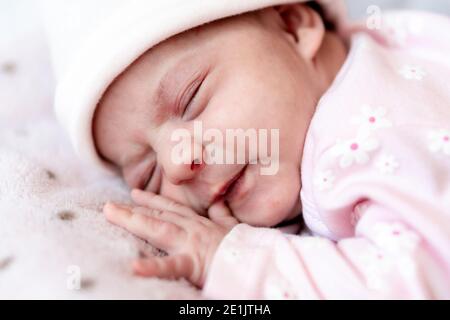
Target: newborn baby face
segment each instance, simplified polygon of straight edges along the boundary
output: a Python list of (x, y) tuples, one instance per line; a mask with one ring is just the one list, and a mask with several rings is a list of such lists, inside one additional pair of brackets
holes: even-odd
[[(171, 38), (148, 51), (136, 61), (109, 87), (96, 111), (93, 130), (97, 148), (102, 157), (120, 168), (125, 180), (130, 187), (149, 190), (190, 206), (203, 216), (213, 205), (226, 204), (239, 221), (258, 226), (272, 226), (298, 215), (300, 211), (299, 192), (301, 187), (300, 170), (303, 146), (307, 129), (318, 100), (329, 84), (327, 64), (319, 62), (327, 56), (320, 53), (326, 36), (319, 16), (305, 5), (289, 6), (285, 11), (272, 8), (219, 21), (194, 29)], [(194, 135), (194, 122), (201, 121), (204, 130), (214, 128), (225, 134), (225, 129), (279, 129), (278, 172), (274, 175), (261, 175), (261, 164), (210, 164), (193, 162), (180, 164), (173, 161), (172, 151), (176, 143), (171, 137), (175, 129), (186, 129)], [(236, 176), (241, 178), (230, 189), (229, 184)], [(199, 145), (202, 153), (206, 145)]]

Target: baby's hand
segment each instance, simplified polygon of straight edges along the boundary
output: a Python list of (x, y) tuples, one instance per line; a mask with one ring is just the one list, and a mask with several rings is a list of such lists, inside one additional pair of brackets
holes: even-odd
[(228, 216), (224, 207), (215, 209), (219, 214), (210, 214), (211, 220), (198, 214), (189, 208), (159, 195), (146, 191), (132, 190), (132, 198), (139, 206), (120, 205), (109, 203), (104, 206), (104, 213), (109, 221), (148, 241), (152, 245), (167, 252), (170, 255), (163, 257), (153, 257), (136, 260), (133, 264), (134, 272), (141, 276), (167, 278), (184, 278), (199, 287), (203, 286), (213, 256), (219, 244), (225, 236), (238, 222), (228, 211)]

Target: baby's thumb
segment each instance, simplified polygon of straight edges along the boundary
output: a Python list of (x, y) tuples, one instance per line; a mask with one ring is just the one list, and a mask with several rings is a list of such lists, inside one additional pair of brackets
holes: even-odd
[(233, 216), (231, 211), (228, 206), (223, 202), (225, 201), (219, 201), (215, 203), (208, 209), (208, 215), (211, 220), (212, 221), (220, 225), (229, 229), (233, 228), (235, 225), (239, 224), (239, 221)]

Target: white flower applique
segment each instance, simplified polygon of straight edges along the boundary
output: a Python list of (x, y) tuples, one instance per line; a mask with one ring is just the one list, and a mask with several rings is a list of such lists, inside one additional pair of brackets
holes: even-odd
[(384, 251), (393, 254), (407, 254), (413, 251), (418, 245), (420, 241), (419, 236), (414, 232), (408, 229), (405, 225), (401, 223), (396, 222), (394, 223), (378, 223), (373, 226), (372, 233), (372, 239), (375, 244)]
[(370, 132), (380, 128), (391, 127), (392, 123), (386, 117), (387, 111), (384, 107), (373, 108), (368, 105), (363, 105), (361, 109), (361, 114), (357, 116), (351, 117), (350, 123), (359, 126), (360, 130)]
[(402, 46), (402, 45), (406, 45), (411, 36), (419, 36), (423, 34), (425, 22), (421, 17), (412, 17), (398, 16), (394, 17), (385, 17), (383, 21), (383, 27), (389, 38), (391, 43)]
[(323, 171), (319, 172), (315, 175), (314, 182), (315, 187), (320, 191), (325, 191), (330, 190), (333, 186), (334, 182), (336, 178), (332, 171), (330, 170), (326, 170), (328, 171)]
[(286, 279), (277, 273), (274, 273), (268, 280), (265, 285), (264, 290), (264, 298), (272, 300), (294, 300), (298, 299), (296, 292), (293, 289)]
[(405, 44), (409, 34), (405, 28), (391, 23), (392, 24), (387, 24), (386, 28), (385, 26), (385, 31), (387, 35), (389, 40), (392, 44), (401, 45)]
[(406, 79), (409, 80), (421, 81), (426, 76), (426, 72), (425, 71), (422, 67), (415, 65), (405, 65), (401, 68), (400, 68), (398, 72)]
[(383, 154), (376, 160), (375, 165), (375, 166), (379, 172), (386, 175), (390, 175), (394, 174), (397, 169), (399, 168), (399, 164), (395, 156), (391, 155)]
[(228, 248), (225, 252), (224, 258), (228, 262), (226, 263), (235, 264), (242, 262), (242, 256), (238, 248)]
[(368, 288), (379, 292), (383, 292), (386, 294), (391, 294), (392, 286), (392, 281), (399, 278), (397, 277), (408, 278), (417, 274), (417, 266), (414, 257), (410, 254), (398, 255), (384, 254), (380, 249), (372, 248), (363, 253), (364, 264), (366, 267), (366, 283)]
[(367, 287), (372, 290), (380, 291), (384, 291), (384, 289), (389, 287), (389, 279), (387, 276), (391, 271), (392, 273), (393, 265), (392, 260), (385, 256), (380, 249), (374, 247), (370, 247), (360, 254), (364, 265), (366, 266), (366, 279)]
[(331, 152), (333, 156), (339, 158), (339, 164), (342, 169), (347, 168), (355, 164), (363, 165), (368, 163), (370, 159), (370, 153), (378, 148), (379, 144), (378, 140), (365, 134), (359, 134), (356, 138), (344, 141), (338, 141), (334, 147), (332, 147)]
[(416, 264), (414, 258), (414, 251), (418, 246), (421, 240), (419, 236), (414, 232), (405, 227), (403, 224), (397, 222), (395, 223), (376, 223), (372, 230), (372, 239), (376, 247), (366, 253), (366, 263), (368, 272), (367, 279), (369, 288), (379, 290), (388, 289), (390, 280), (394, 277), (398, 277), (400, 273), (404, 277), (410, 277), (417, 273)]
[(441, 152), (445, 154), (446, 155), (450, 156), (450, 132), (449, 130), (441, 129), (442, 130), (437, 130), (430, 132), (428, 137), (429, 139), (429, 147), (430, 151), (434, 153)]

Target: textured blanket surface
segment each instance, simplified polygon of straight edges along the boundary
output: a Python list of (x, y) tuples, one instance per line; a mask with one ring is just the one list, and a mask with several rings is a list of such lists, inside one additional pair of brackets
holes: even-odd
[(140, 255), (159, 254), (152, 247), (122, 230), (107, 223), (101, 212), (102, 205), (106, 200), (129, 201), (128, 191), (121, 179), (102, 177), (79, 164), (71, 148), (67, 138), (56, 122), (51, 109), (54, 84), (46, 45), (37, 10), (33, 5), (33, 1), (0, 0), (0, 88), (0, 298), (25, 298), (88, 299), (93, 298), (132, 299), (147, 299), (198, 298), (200, 293), (185, 281), (168, 281), (138, 278), (131, 274), (130, 261)]

